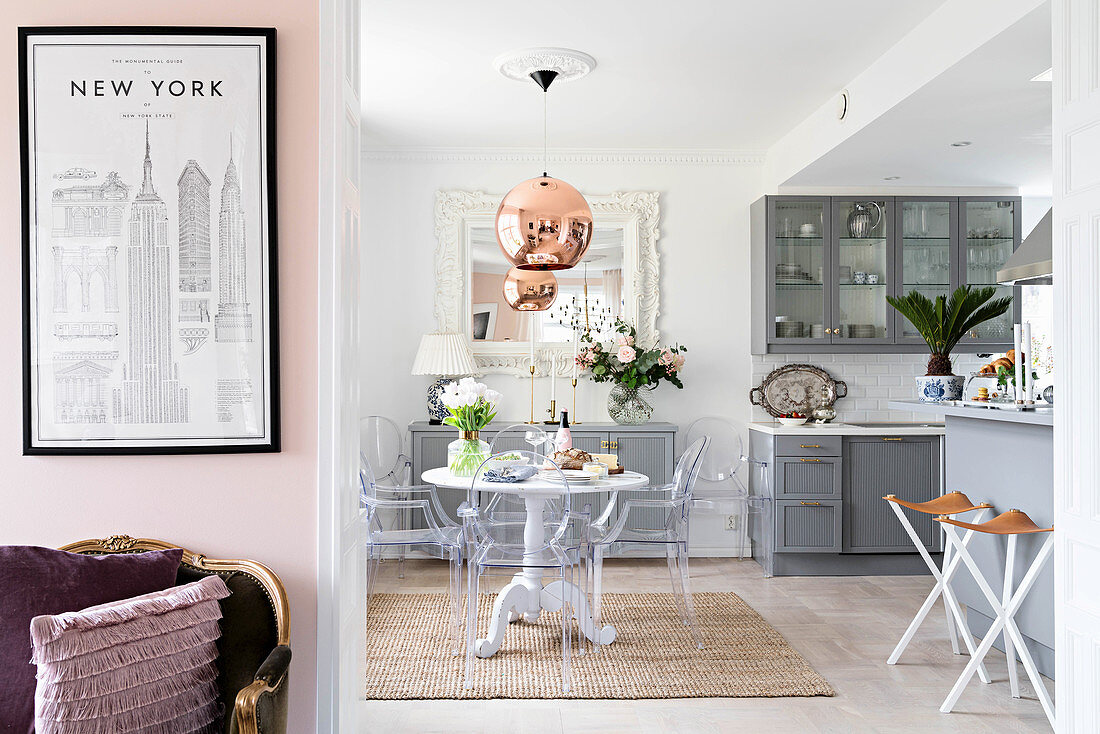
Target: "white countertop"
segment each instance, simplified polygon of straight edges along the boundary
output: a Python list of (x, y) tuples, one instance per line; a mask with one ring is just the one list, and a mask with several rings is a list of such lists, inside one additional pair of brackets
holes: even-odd
[(848, 424), (841, 422), (834, 422), (823, 424), (817, 424), (810, 422), (800, 426), (784, 426), (776, 421), (758, 421), (749, 423), (749, 429), (770, 435), (937, 435), (943, 435), (945, 430), (943, 423), (896, 422)]
[(1034, 410), (1007, 410), (975, 405), (966, 405), (956, 404), (961, 401), (950, 401), (946, 403), (935, 403), (915, 401), (891, 401), (888, 406), (894, 410), (903, 410), (913, 412), (925, 412), (948, 416), (984, 420), (1020, 423), (1053, 427), (1053, 406), (1042, 406)]

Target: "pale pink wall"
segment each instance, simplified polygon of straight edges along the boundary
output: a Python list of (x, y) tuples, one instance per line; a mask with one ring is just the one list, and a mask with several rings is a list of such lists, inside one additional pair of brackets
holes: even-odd
[[(4, 0), (0, 7), (0, 143), (0, 242), (0, 381), (0, 543), (55, 546), (79, 539), (125, 533), (169, 540), (216, 557), (248, 556), (267, 563), (284, 579), (290, 595), (292, 615), (291, 733), (315, 731), (317, 546), (316, 453), (317, 312), (318, 4), (304, 0), (188, 0), (179, 3), (156, 0)], [(283, 453), (264, 455), (165, 457), (22, 457), (21, 452), (20, 203), (16, 29), (20, 25), (127, 25), (272, 26), (278, 28), (278, 191)]]
[(502, 340), (506, 336), (516, 337), (518, 332), (518, 323), (517, 312), (512, 309), (503, 298), (502, 287), (503, 276), (499, 274), (472, 273), (471, 280), (471, 293), (472, 303), (489, 303), (494, 302), (498, 304), (496, 324), (494, 332), (495, 340)]

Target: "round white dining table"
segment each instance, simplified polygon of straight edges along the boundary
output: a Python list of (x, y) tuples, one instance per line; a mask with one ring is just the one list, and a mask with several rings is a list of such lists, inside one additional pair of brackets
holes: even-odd
[[(605, 624), (597, 635), (584, 591), (574, 584), (556, 580), (544, 586), (542, 582), (543, 568), (533, 564), (514, 575), (512, 581), (503, 588), (496, 599), (487, 637), (477, 641), (476, 654), (482, 658), (490, 657), (499, 650), (508, 623), (517, 621), (536, 622), (542, 609), (555, 612), (560, 609), (567, 594), (581, 631), (591, 641), (611, 645), (617, 634), (613, 626)], [(549, 498), (562, 496), (562, 482), (542, 479), (536, 476), (522, 482), (501, 483), (478, 480), (477, 491), (514, 494), (523, 497), (525, 506), (524, 546), (535, 556), (547, 543), (543, 514), (545, 503)], [(625, 472), (602, 479), (568, 484), (570, 494), (635, 490), (649, 485), (649, 477), (636, 472)], [(446, 467), (424, 471), (422, 481), (440, 488), (468, 491), (474, 478), (453, 476)], [(595, 512), (604, 508), (593, 508)]]

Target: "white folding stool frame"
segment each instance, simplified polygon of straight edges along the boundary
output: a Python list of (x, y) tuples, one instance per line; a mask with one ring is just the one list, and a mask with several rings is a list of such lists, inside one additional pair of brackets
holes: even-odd
[(1053, 551), (1054, 537), (1051, 531), (1017, 589), (1012, 589), (1017, 534), (1009, 534), (1002, 597), (998, 599), (966, 547), (965, 541), (960, 539), (955, 526), (941, 522), (951, 544), (956, 548), (996, 615), (995, 620), (940, 708), (942, 713), (950, 713), (998, 635), (1004, 632), (1005, 649), (1008, 665), (1011, 695), (1015, 698), (1020, 697), (1016, 665), (1016, 650), (1033, 685), (1050, 724), (1056, 730), (1054, 705), (1015, 622), (1014, 617)]
[[(935, 563), (898, 503), (887, 500), (928, 567), (936, 582), (923, 604), (888, 659), (886, 664), (895, 665), (935, 603), (937, 597), (943, 596), (948, 630), (954, 654), (960, 654), (957, 635), (961, 634), (971, 657), (975, 656), (975, 645), (958, 602), (950, 587), (950, 581), (958, 569), (961, 559), (959, 555), (950, 553), (951, 544), (944, 548), (942, 573)], [(981, 521), (991, 508), (980, 504), (973, 521)], [(981, 682), (989, 683), (990, 679), (983, 663), (977, 669)], [(969, 530), (961, 542), (964, 547), (969, 543), (975, 531)]]

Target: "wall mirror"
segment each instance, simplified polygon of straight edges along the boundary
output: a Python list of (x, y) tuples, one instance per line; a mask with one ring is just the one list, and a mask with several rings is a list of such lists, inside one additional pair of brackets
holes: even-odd
[(435, 225), (437, 239), (435, 313), (438, 330), (465, 333), (479, 368), (484, 372), (504, 372), (527, 377), (530, 340), (535, 340), (537, 373), (548, 375), (552, 353), (558, 352), (557, 374), (568, 375), (573, 339), (569, 311), (575, 307), (582, 312), (586, 301), (593, 333), (606, 332), (620, 315), (637, 326), (640, 344), (657, 342), (656, 320), (659, 313), (659, 269), (657, 246), (659, 209), (657, 192), (625, 192), (606, 195), (585, 195), (596, 221), (592, 241), (582, 263), (571, 270), (555, 272), (559, 295), (548, 311), (520, 312), (512, 310), (503, 296), (502, 285), (509, 266), (497, 243), (494, 228), (496, 209), (503, 196), (461, 191), (441, 191), (437, 193)]

